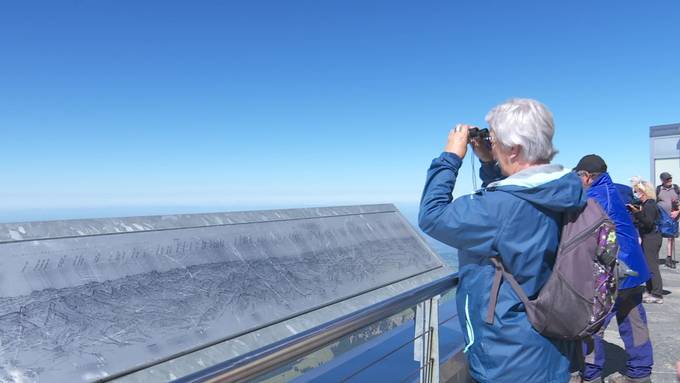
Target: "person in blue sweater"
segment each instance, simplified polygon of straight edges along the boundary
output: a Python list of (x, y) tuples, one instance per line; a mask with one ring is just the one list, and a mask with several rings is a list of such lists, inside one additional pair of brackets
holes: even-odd
[(642, 248), (639, 243), (637, 230), (622, 198), (632, 199), (632, 189), (614, 183), (608, 173), (605, 161), (599, 155), (591, 154), (583, 157), (574, 169), (580, 178), (589, 198), (597, 201), (615, 225), (619, 251), (618, 259), (637, 275), (630, 275), (620, 281), (618, 297), (613, 308), (599, 332), (592, 337), (592, 342), (584, 342), (585, 366), (582, 377), (584, 382), (602, 382), (602, 371), (605, 359), (603, 339), (604, 331), (611, 319), (616, 317), (620, 336), (624, 342), (626, 352), (628, 356), (626, 374), (609, 380), (609, 382), (651, 382), (650, 378), (653, 362), (653, 351), (648, 329), (646, 313), (642, 303), (644, 286), (650, 275)]
[(480, 173), (484, 188), (472, 194), (453, 199), (452, 194), (456, 186), (458, 173), (468, 149), (469, 125), (460, 124), (451, 130), (443, 153), (432, 161), (420, 203), (419, 226), (428, 235), (458, 250), (460, 280), (456, 295), (457, 308), (466, 343), (464, 350), (472, 378), (479, 382), (510, 383), (526, 382), (561, 383), (569, 381), (571, 364), (580, 350), (580, 342), (551, 339), (543, 336), (533, 329), (523, 304), (508, 283), (501, 283), (494, 311), (488, 311), (495, 271), (490, 257), (500, 257), (505, 267), (514, 277), (530, 298), (535, 298), (550, 276), (557, 252), (563, 214), (583, 207), (586, 203), (586, 194), (576, 174), (550, 162), (556, 153), (553, 143), (554, 127), (552, 114), (542, 103), (529, 99), (514, 99), (493, 108), (485, 117), (490, 129), (490, 147), (478, 138), (472, 140), (473, 149), (482, 162)]

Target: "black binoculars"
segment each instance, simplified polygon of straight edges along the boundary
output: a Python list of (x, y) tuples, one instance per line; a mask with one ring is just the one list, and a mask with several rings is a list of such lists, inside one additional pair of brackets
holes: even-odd
[(470, 141), (475, 138), (478, 138), (484, 141), (490, 142), (490, 136), (489, 131), (486, 127), (482, 129), (475, 127), (468, 129), (468, 141)]

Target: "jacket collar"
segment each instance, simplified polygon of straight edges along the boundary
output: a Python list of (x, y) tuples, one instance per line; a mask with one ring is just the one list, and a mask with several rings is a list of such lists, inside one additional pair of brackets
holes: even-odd
[(563, 165), (551, 164), (539, 165), (530, 167), (514, 174), (502, 180), (490, 183), (487, 188), (503, 186), (519, 186), (529, 188), (535, 187), (558, 179), (569, 173), (571, 171), (564, 169)]

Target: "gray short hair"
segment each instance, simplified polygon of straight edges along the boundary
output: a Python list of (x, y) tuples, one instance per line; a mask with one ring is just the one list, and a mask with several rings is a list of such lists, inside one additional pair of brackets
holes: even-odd
[(496, 142), (505, 147), (520, 146), (525, 160), (531, 163), (550, 162), (558, 151), (553, 147), (552, 141), (554, 134), (554, 124), (552, 114), (544, 104), (532, 99), (522, 99), (518, 98), (509, 100), (491, 109), (485, 119), (489, 126), (494, 132)]

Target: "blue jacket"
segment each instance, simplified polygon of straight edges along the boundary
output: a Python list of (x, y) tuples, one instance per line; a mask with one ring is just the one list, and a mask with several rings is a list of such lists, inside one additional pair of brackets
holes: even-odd
[[(444, 153), (431, 163), (420, 206), (419, 224), (424, 232), (436, 239), (458, 249), (460, 283), (457, 292), (457, 305), (461, 325), (465, 330), (466, 352), (472, 377), (479, 382), (525, 382), (562, 383), (569, 380), (569, 366), (579, 343), (545, 338), (532, 328), (523, 305), (508, 283), (501, 283), (493, 324), (485, 323), (494, 273), (494, 269), (489, 260), (491, 256), (500, 256), (508, 271), (512, 273), (530, 298), (535, 297), (550, 275), (558, 247), (562, 216), (565, 211), (584, 206), (586, 195), (577, 176), (557, 165), (548, 165), (529, 168), (503, 180), (491, 184), (474, 194), (461, 197), (453, 201), (451, 196), (462, 161), (458, 156), (450, 153)], [(483, 166), (480, 173), (485, 185), (492, 179), (498, 179), (500, 174), (496, 166)]]
[(621, 190), (613, 182), (608, 173), (605, 172), (593, 182), (587, 190), (588, 197), (596, 200), (614, 223), (616, 227), (617, 240), (619, 245), (619, 253), (618, 258), (624, 262), (633, 270), (638, 272), (638, 276), (634, 277), (630, 276), (622, 280), (619, 285), (619, 289), (626, 289), (636, 287), (647, 281), (650, 277), (644, 254), (638, 240), (638, 232), (633, 223), (632, 219), (621, 198), (621, 193), (625, 190)]
[(633, 203), (635, 198), (634, 195), (632, 188), (629, 186), (617, 183), (612, 184), (614, 185), (624, 205)]

